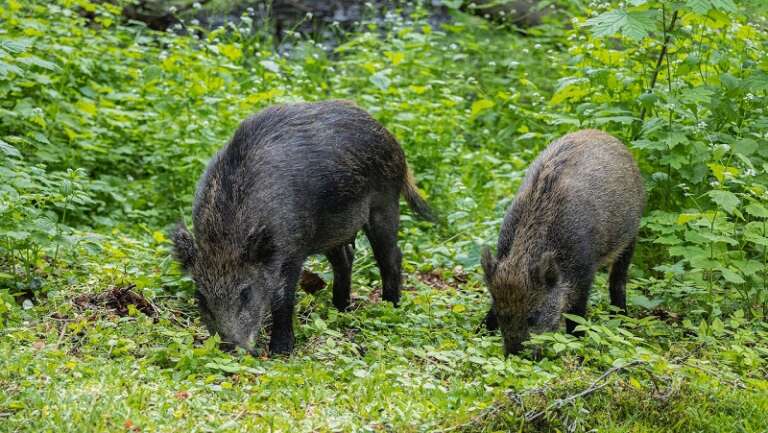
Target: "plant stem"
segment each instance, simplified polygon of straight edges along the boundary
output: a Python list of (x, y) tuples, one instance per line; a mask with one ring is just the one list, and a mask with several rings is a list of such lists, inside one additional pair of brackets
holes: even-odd
[[(661, 70), (662, 64), (667, 55), (669, 43), (671, 39), (671, 32), (673, 31), (679, 15), (678, 10), (674, 10), (671, 21), (668, 27), (663, 22), (664, 36), (664, 41), (653, 72), (649, 88), (646, 93), (651, 93), (656, 84), (660, 70)], [(641, 124), (644, 119), (646, 114), (646, 108), (642, 106), (640, 116)], [(639, 128), (636, 137), (639, 132)]]

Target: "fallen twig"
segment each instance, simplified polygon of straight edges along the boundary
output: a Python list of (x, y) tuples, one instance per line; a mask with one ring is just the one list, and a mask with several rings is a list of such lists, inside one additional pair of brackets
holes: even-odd
[(558, 399), (543, 410), (533, 413), (528, 412), (525, 416), (525, 422), (531, 422), (539, 418), (552, 410), (556, 410), (570, 404), (578, 399), (593, 393), (603, 388), (609, 384), (607, 380), (610, 376), (621, 371), (625, 370), (630, 367), (644, 363), (645, 361), (635, 360), (624, 365), (613, 367), (605, 372), (587, 388), (576, 394), (567, 397), (563, 399)]
[[(611, 383), (606, 380), (612, 375), (637, 365), (645, 364), (645, 361), (635, 360), (621, 366), (616, 366), (606, 371), (588, 387), (576, 394), (557, 400), (539, 412), (534, 412), (530, 411), (525, 414), (524, 421), (528, 423), (532, 422), (541, 417), (550, 411), (559, 409), (574, 402), (576, 400), (593, 393), (605, 387)], [(482, 411), (467, 422), (442, 429), (435, 430), (435, 432), (443, 433), (470, 429), (487, 419), (495, 416), (508, 407), (507, 401), (499, 401)], [(523, 396), (539, 393), (545, 393), (547, 389), (543, 387), (538, 387), (518, 393), (511, 392), (507, 394), (508, 398), (517, 405), (525, 409)]]

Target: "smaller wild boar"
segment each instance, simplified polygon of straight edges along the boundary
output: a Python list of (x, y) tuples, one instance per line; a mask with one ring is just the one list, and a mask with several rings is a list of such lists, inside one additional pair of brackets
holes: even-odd
[[(484, 322), (490, 330), (501, 329), (506, 354), (518, 353), (530, 333), (556, 330), (563, 312), (583, 316), (586, 311), (589, 293), (595, 273), (601, 265), (611, 265), (609, 287), (611, 304), (626, 312), (625, 285), (645, 200), (643, 180), (636, 164), (627, 148), (615, 137), (596, 130), (584, 130), (566, 135), (550, 144), (530, 166), (515, 199), (504, 217), (495, 257), (487, 247), (482, 253), (482, 265), (493, 304)], [(567, 320), (567, 331), (572, 332), (576, 324)]]
[(229, 142), (210, 162), (198, 185), (193, 209), (194, 237), (181, 223), (173, 234), (175, 256), (195, 280), (201, 317), (212, 334), (218, 333), (224, 342), (251, 351), (264, 319), (272, 315), (272, 333), (269, 346), (271, 353), (289, 353), (293, 347), (293, 316), (295, 290), (305, 259), (311, 254), (325, 254), (333, 269), (333, 303), (340, 311), (349, 307), (354, 238), (359, 230), (365, 230), (381, 273), (384, 299), (397, 305), (401, 289), (401, 252), (397, 244), (401, 193), (415, 213), (426, 219), (433, 219), (429, 207), (419, 195), (407, 166), (403, 150), (392, 135), (366, 112), (349, 102), (327, 101), (269, 107), (244, 121)]

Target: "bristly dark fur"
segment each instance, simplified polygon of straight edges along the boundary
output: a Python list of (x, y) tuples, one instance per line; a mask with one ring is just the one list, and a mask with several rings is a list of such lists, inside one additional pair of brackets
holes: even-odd
[[(182, 228), (177, 231), (177, 256), (192, 256), (196, 259), (188, 265), (205, 300), (210, 331), (220, 333), (224, 339), (248, 348), (250, 336), (260, 325), (260, 317), (271, 312), (273, 319), (273, 333), (270, 347), (273, 352), (289, 352), (293, 343), (292, 319), (294, 291), (304, 260), (311, 254), (326, 254), (334, 270), (334, 305), (343, 310), (349, 305), (350, 278), (353, 254), (350, 244), (359, 230), (363, 229), (371, 242), (382, 276), (385, 299), (397, 303), (400, 295), (400, 251), (397, 245), (400, 193), (419, 216), (430, 219), (432, 214), (427, 204), (419, 195), (408, 170), (403, 151), (393, 136), (367, 113), (350, 102), (328, 101), (276, 106), (265, 109), (242, 123), (229, 143), (212, 159), (199, 183), (193, 208), (194, 240), (191, 246), (185, 240), (193, 238)], [(179, 254), (182, 248), (192, 254)]]
[[(516, 352), (527, 337), (529, 329), (551, 329), (556, 326), (563, 311), (583, 316), (594, 275), (599, 266), (612, 264), (610, 289), (612, 303), (622, 310), (626, 308), (624, 290), (626, 276), (645, 199), (643, 181), (636, 164), (625, 146), (614, 137), (596, 130), (584, 130), (561, 137), (546, 148), (530, 167), (513, 203), (505, 216), (498, 241), (496, 257), (484, 255), (483, 263), (494, 304), (485, 322), (499, 325), (505, 338), (507, 352)], [(568, 321), (569, 333), (575, 325)]]

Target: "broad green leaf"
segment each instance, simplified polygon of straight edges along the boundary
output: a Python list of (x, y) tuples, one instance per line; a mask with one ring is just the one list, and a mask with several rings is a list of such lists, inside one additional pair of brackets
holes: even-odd
[(767, 247), (768, 247), (768, 237), (761, 236), (757, 234), (751, 233), (749, 233), (745, 235), (745, 239), (749, 242), (753, 243), (760, 246)]
[(714, 8), (724, 12), (733, 13), (737, 12), (737, 7), (733, 0), (709, 0)]
[(222, 44), (218, 46), (219, 52), (232, 61), (236, 61), (242, 57), (242, 50), (237, 46), (233, 44)]
[(710, 0), (687, 0), (686, 5), (687, 7), (698, 14), (702, 15), (706, 15), (711, 8), (712, 10), (712, 5)]
[(378, 88), (383, 91), (387, 90), (389, 88), (391, 81), (388, 77), (386, 71), (381, 71), (375, 74), (374, 74), (369, 77), (369, 81), (375, 85)]
[(755, 217), (762, 218), (768, 218), (768, 209), (761, 204), (756, 202), (752, 202), (745, 207), (745, 211), (751, 215)]
[(723, 323), (719, 318), (715, 318), (712, 322), (710, 326), (711, 331), (712, 330), (714, 335), (723, 335), (725, 330), (724, 324)]
[(280, 71), (280, 66), (276, 63), (270, 60), (263, 60), (259, 62), (261, 66), (270, 71), (275, 73), (279, 73)]
[(23, 75), (23, 70), (17, 66), (13, 64), (5, 63), (7, 62), (0, 61), (0, 77), (4, 77), (11, 73), (15, 75)]
[(471, 106), (471, 115), (473, 118), (476, 117), (483, 112), (495, 106), (495, 104), (492, 100), (486, 99), (479, 99), (481, 100), (474, 101)]
[(736, 90), (740, 88), (742, 84), (742, 80), (730, 73), (727, 72), (720, 75), (720, 79), (721, 83), (729, 90)]
[(732, 270), (724, 267), (721, 267), (718, 269), (725, 280), (731, 283), (738, 284), (743, 284), (745, 281), (739, 274)]
[(632, 305), (636, 305), (648, 310), (652, 310), (656, 308), (664, 302), (660, 299), (650, 299), (643, 295), (630, 296), (629, 300)]
[(21, 157), (21, 153), (13, 146), (2, 140), (0, 140), (0, 151), (6, 155), (8, 156), (15, 157)]
[(657, 22), (657, 13), (655, 10), (643, 11), (632, 11), (628, 12), (620, 9), (614, 9), (598, 16), (587, 20), (586, 25), (591, 27), (594, 35), (599, 37), (606, 36), (611, 36), (617, 33), (621, 34), (637, 41), (641, 40), (651, 32), (656, 30)]
[(735, 177), (739, 175), (739, 170), (735, 167), (727, 167), (720, 164), (715, 163), (711, 163), (707, 165), (710, 169), (717, 180), (721, 183), (725, 181), (727, 174), (731, 177)]
[(450, 9), (459, 9), (462, 5), (464, 0), (440, 0), (440, 4), (441, 3), (445, 6)]
[(673, 235), (664, 235), (666, 236), (661, 236), (657, 238), (653, 241), (653, 243), (665, 245), (677, 245), (681, 243), (680, 239), (677, 236)]
[(555, 105), (567, 100), (577, 100), (589, 94), (589, 81), (583, 78), (573, 77), (567, 77), (558, 81), (557, 88), (550, 101), (550, 104)]
[(734, 246), (738, 245), (738, 241), (731, 237), (715, 233), (708, 232), (699, 233), (701, 237), (705, 238), (711, 242), (720, 242), (728, 244)]
[(753, 74), (744, 80), (744, 83), (750, 91), (755, 92), (765, 91), (768, 90), (768, 73), (761, 71), (755, 71)]
[(401, 52), (395, 52), (389, 51), (385, 53), (386, 57), (391, 61), (393, 65), (397, 65), (401, 63), (405, 60), (405, 53)]
[(30, 56), (26, 57), (16, 59), (20, 63), (28, 65), (33, 65), (55, 72), (60, 70), (60, 67), (54, 63), (41, 59), (36, 56)]
[(681, 213), (678, 217), (676, 223), (680, 225), (685, 224), (688, 222), (693, 221), (700, 219), (702, 215), (699, 213)]
[(711, 200), (725, 210), (728, 214), (733, 214), (737, 207), (741, 204), (741, 200), (733, 193), (729, 191), (723, 190), (714, 190), (707, 192)]
[(744, 138), (739, 140), (733, 144), (733, 150), (744, 155), (748, 156), (754, 153), (757, 149), (759, 145), (755, 140), (748, 138)]
[(76, 106), (79, 111), (89, 116), (94, 116), (97, 112), (97, 108), (94, 102), (86, 99), (82, 99), (77, 102)]
[(571, 314), (563, 313), (563, 317), (576, 323), (582, 325), (588, 325), (589, 322), (584, 318), (580, 316)]
[(32, 45), (33, 41), (32, 39), (7, 39), (3, 40), (0, 40), (0, 48), (12, 54), (17, 54), (21, 53), (25, 51)]

